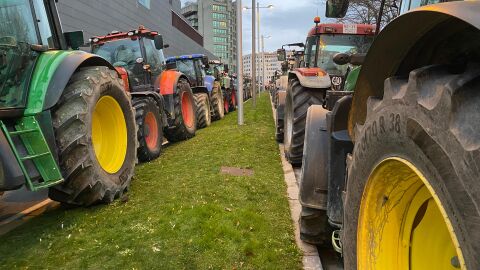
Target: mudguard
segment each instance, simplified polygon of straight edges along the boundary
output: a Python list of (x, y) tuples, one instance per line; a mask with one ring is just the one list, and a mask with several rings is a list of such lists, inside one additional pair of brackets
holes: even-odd
[(159, 92), (162, 96), (174, 94), (174, 90), (177, 84), (179, 79), (182, 78), (188, 81), (189, 82), (188, 78), (182, 73), (178, 71), (174, 70), (164, 70), (160, 76), (159, 86)]
[(106, 66), (115, 71), (115, 68), (107, 61), (99, 56), (81, 51), (50, 51), (42, 53), (37, 61), (30, 85), (30, 89), (27, 104), (28, 104), (24, 114), (27, 115), (36, 115), (42, 111), (50, 109), (57, 104), (71, 77), (78, 68), (89, 66)]
[(326, 89), (331, 87), (331, 83), (330, 76), (326, 72), (319, 68), (298, 68), (289, 72), (288, 77), (288, 81), (295, 77), (299, 79), (300, 84), (304, 87), (318, 89)]
[[(369, 50), (359, 75), (357, 83), (349, 119), (349, 134), (354, 139), (354, 128), (357, 123), (363, 124), (366, 118), (367, 102), (369, 96), (383, 97), (383, 85), (386, 78), (396, 75), (406, 76), (413, 69), (435, 63), (443, 58), (445, 51), (436, 52), (440, 44), (445, 41), (441, 39), (451, 33), (455, 33), (468, 27), (480, 30), (480, 1), (455, 1), (425, 6), (411, 11), (400, 16), (386, 26), (378, 35)], [(422, 47), (431, 53), (422, 53)], [(473, 42), (479, 36), (475, 34), (472, 39)], [(478, 43), (471, 42), (473, 47)], [(426, 41), (424, 37), (432, 37)], [(456, 44), (448, 44), (452, 46)]]
[(204, 82), (206, 89), (207, 87), (208, 93), (211, 93), (213, 89), (215, 78), (214, 76), (208, 75), (206, 77), (205, 75)]

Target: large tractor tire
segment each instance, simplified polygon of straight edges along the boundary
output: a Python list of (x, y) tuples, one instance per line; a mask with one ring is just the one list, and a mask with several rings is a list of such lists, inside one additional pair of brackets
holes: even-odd
[(196, 131), (197, 123), (193, 93), (188, 82), (184, 79), (180, 78), (177, 84), (176, 91), (174, 95), (174, 108), (175, 118), (173, 126), (165, 128), (165, 137), (171, 142), (176, 142), (184, 140), (189, 139), (195, 136)]
[(162, 115), (156, 101), (150, 97), (142, 97), (140, 98), (134, 98), (132, 102), (136, 112), (136, 122), (138, 129), (137, 135), (139, 146), (137, 150), (137, 154), (139, 161), (144, 162), (150, 161), (159, 157), (163, 142), (163, 124)]
[(197, 128), (201, 129), (210, 126), (211, 122), (211, 118), (210, 105), (209, 98), (207, 93), (195, 93), (194, 96), (195, 104), (196, 108)]
[(277, 142), (282, 143), (283, 143), (284, 133), (284, 119), (285, 115), (284, 113), (285, 103), (286, 91), (278, 91), (276, 97), (277, 95), (278, 104), (276, 108), (276, 115), (275, 119), (276, 123), (275, 122), (276, 130), (276, 138)]
[(236, 110), (237, 104), (236, 91), (234, 90), (230, 90), (229, 106), (228, 108), (229, 112), (231, 112)]
[(230, 112), (229, 107), (230, 101), (227, 90), (223, 89), (222, 92), (223, 92), (223, 96), (224, 112), (225, 115), (229, 113)]
[(325, 92), (323, 89), (315, 89), (303, 87), (300, 83), (298, 79), (292, 79), (290, 86), (287, 92), (285, 104), (285, 121), (284, 136), (285, 156), (290, 163), (294, 165), (300, 165), (302, 161), (304, 139), (306, 118), (308, 108), (312, 105), (319, 105), (323, 104)]
[(223, 105), (224, 105), (223, 96), (221, 89), (221, 88), (218, 82), (215, 82), (214, 87), (212, 91), (212, 98), (211, 98), (213, 113), (212, 119), (215, 120), (219, 120), (223, 119), (225, 115)]
[(333, 230), (328, 221), (327, 210), (328, 188), (328, 143), (329, 145), (326, 116), (328, 111), (324, 109), (322, 105), (311, 105), (307, 113), (304, 149), (299, 185), (299, 200), (302, 206), (299, 222), (300, 232), (300, 238), (307, 243), (313, 244), (324, 247), (331, 247), (331, 238)]
[(117, 73), (105, 67), (85, 67), (76, 72), (70, 80), (53, 112), (53, 125), (57, 141), (60, 165), (65, 182), (49, 189), (50, 198), (70, 205), (87, 206), (101, 202), (108, 203), (118, 197), (127, 190), (134, 172), (134, 168), (136, 161), (137, 140), (134, 114), (130, 99), (124, 91), (122, 80), (118, 78)]
[(385, 81), (383, 100), (370, 97), (366, 120), (363, 126), (357, 125), (355, 133), (355, 146), (353, 154), (348, 160), (348, 178), (344, 217), (344, 228), (342, 240), (346, 269), (401, 269), (480, 269), (480, 211), (477, 207), (480, 203), (480, 91), (480, 67), (471, 65), (461, 70), (436, 65), (420, 68), (410, 72), (409, 78), (392, 77)]

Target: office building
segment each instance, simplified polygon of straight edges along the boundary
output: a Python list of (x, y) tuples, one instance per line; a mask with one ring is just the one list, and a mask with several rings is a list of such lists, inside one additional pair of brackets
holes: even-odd
[[(275, 71), (281, 72), (281, 63), (282, 62), (278, 61), (276, 52), (265, 52), (265, 72), (266, 84), (271, 80), (275, 73)], [(244, 55), (242, 60), (243, 62), (243, 72), (244, 76), (252, 77), (252, 59), (251, 54), (247, 54), (249, 55)], [(263, 64), (262, 53), (258, 53), (256, 56), (256, 74), (259, 81), (263, 83)]]
[(139, 25), (143, 25), (152, 30), (157, 31), (163, 35), (165, 43), (171, 46), (164, 51), (167, 56), (197, 53), (205, 54), (212, 58), (215, 58), (213, 54), (204, 47), (204, 37), (194, 28), (189, 24), (181, 14), (181, 5), (180, 0), (103, 0), (99, 1), (85, 0), (63, 0), (58, 2), (58, 10), (64, 31), (68, 31), (83, 30), (86, 42), (91, 36), (104, 35), (114, 30), (121, 31), (126, 31), (138, 28)]
[(236, 59), (237, 55), (236, 40), (236, 28), (237, 22), (236, 7), (236, 3), (231, 0), (200, 0), (185, 3), (181, 12), (186, 19), (204, 38), (204, 47), (222, 60), (222, 62), (228, 64), (232, 71), (236, 73)]

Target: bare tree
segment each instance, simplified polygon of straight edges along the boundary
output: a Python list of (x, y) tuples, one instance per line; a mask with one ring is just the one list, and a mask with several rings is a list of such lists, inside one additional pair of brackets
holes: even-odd
[[(339, 22), (346, 23), (371, 24), (377, 24), (380, 8), (382, 0), (350, 0), (350, 3), (348, 11), (345, 17), (337, 19)], [(398, 6), (401, 0), (385, 0), (384, 8), (382, 17), (381, 22), (381, 28), (387, 24), (395, 18), (398, 14)]]

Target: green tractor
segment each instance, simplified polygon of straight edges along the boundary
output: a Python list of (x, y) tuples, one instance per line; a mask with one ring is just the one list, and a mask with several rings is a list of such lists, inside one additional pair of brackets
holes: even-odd
[(134, 170), (136, 159), (136, 145), (135, 122), (129, 95), (124, 92), (123, 83), (114, 68), (100, 57), (77, 50), (84, 43), (82, 31), (63, 33), (54, 0), (1, 0), (0, 5), (0, 86), (0, 191), (16, 190), (25, 185), (32, 191), (49, 188), (49, 198), (70, 205), (86, 206), (101, 202), (109, 203), (128, 189)]
[[(302, 234), (309, 240), (316, 240), (326, 246), (329, 241), (334, 249), (342, 253), (345, 269), (480, 269), (480, 147), (480, 9), (480, 1), (460, 1), (448, 2), (403, 0), (399, 8), (400, 16), (388, 24), (376, 37), (364, 60), (354, 86), (354, 94), (337, 100), (332, 111), (326, 111), (320, 106), (311, 106), (308, 111), (299, 199), (303, 207), (300, 224)], [(348, 0), (328, 0), (327, 5), (327, 16), (340, 17), (347, 13)]]

